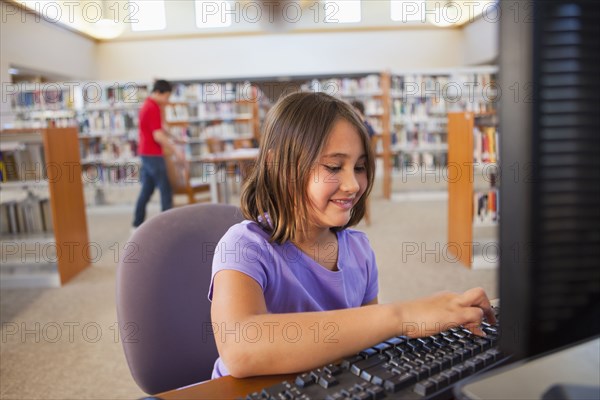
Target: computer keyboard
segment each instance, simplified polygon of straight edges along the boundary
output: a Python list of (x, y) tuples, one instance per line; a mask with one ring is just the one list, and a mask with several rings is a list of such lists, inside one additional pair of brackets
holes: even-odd
[(455, 383), (476, 373), (498, 366), (508, 358), (497, 349), (499, 324), (492, 325), (482, 322), (482, 329), (488, 336), (480, 337), (463, 328), (453, 328), (436, 335), (417, 339), (410, 339), (403, 336), (393, 337), (339, 363), (332, 364), (298, 375), (294, 381), (285, 381), (248, 395), (247, 400), (270, 399), (296, 399), (300, 400), (317, 399), (337, 400), (348, 399), (364, 400), (393, 399), (452, 399), (452, 389)]

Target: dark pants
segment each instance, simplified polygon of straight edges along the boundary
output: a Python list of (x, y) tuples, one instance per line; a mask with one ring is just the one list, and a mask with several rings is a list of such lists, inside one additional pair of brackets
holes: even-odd
[(172, 208), (172, 192), (167, 173), (165, 161), (162, 156), (141, 156), (142, 165), (140, 173), (142, 188), (136, 203), (133, 226), (138, 227), (144, 221), (146, 212), (146, 207), (157, 185), (161, 196), (161, 205), (162, 211)]

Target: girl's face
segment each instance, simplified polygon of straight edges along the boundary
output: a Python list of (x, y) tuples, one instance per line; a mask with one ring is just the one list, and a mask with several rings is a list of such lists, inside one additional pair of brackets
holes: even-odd
[(352, 124), (343, 119), (339, 119), (334, 125), (325, 147), (313, 169), (307, 189), (308, 197), (312, 203), (313, 209), (309, 220), (312, 228), (321, 229), (327, 229), (346, 225), (350, 219), (350, 211), (365, 191), (368, 184), (366, 165), (366, 156), (364, 147), (358, 131)]

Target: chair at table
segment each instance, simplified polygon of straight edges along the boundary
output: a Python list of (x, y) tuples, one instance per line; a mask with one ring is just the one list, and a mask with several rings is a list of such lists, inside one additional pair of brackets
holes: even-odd
[(132, 376), (140, 388), (147, 393), (154, 394), (210, 379), (213, 365), (218, 355), (214, 337), (211, 329), (210, 304), (207, 296), (211, 275), (212, 256), (217, 243), (229, 227), (243, 220), (240, 210), (236, 207), (223, 204), (195, 204), (166, 211), (144, 222), (134, 233), (125, 247), (125, 251), (117, 269), (116, 296), (118, 323), (124, 351)]
[[(182, 162), (177, 160), (174, 155), (170, 154), (164, 154), (168, 177), (172, 190), (173, 196), (180, 195), (186, 195), (190, 205), (199, 201), (210, 201), (217, 202), (217, 199), (212, 199), (211, 196), (210, 184), (208, 179), (198, 178), (200, 179), (192, 179), (190, 175), (190, 165), (188, 161)], [(204, 194), (200, 199), (196, 196), (200, 194)]]

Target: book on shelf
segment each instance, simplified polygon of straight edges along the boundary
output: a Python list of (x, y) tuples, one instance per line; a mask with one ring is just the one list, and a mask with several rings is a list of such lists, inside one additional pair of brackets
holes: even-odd
[(0, 218), (2, 221), (0, 224), (0, 233), (3, 235), (14, 235), (33, 234), (48, 233), (53, 231), (53, 226), (49, 199), (46, 197), (39, 197), (31, 192), (28, 192), (26, 196), (16, 199), (7, 200), (0, 203)]
[(2, 182), (15, 182), (19, 181), (24, 182), (31, 181), (38, 182), (47, 179), (47, 175), (44, 151), (42, 143), (19, 143), (15, 142), (14, 145), (7, 143), (2, 145), (0, 149), (0, 170), (2, 170)]
[(137, 134), (137, 128), (139, 121), (138, 110), (94, 110), (92, 111), (86, 111), (80, 121), (79, 128), (81, 135), (97, 136), (120, 135), (132, 136), (132, 132)]
[(125, 106), (129, 105), (134, 106), (139, 105), (149, 94), (149, 85), (144, 83), (128, 82), (128, 83), (108, 85), (90, 84), (86, 85), (82, 91), (83, 107), (87, 109), (100, 108), (119, 106)]
[(474, 211), (473, 220), (475, 224), (488, 224), (495, 223), (499, 220), (498, 209), (498, 190), (495, 188), (490, 188), (490, 190), (483, 192), (478, 191), (474, 193), (473, 204), (474, 205), (473, 209)]
[(361, 77), (328, 78), (324, 79), (313, 79), (301, 85), (301, 91), (322, 92), (338, 97), (350, 97), (377, 96), (382, 94), (381, 82), (381, 78), (379, 74), (368, 74)]
[(202, 83), (174, 83), (170, 100), (173, 102), (224, 102), (247, 101), (255, 101), (255, 95), (253, 92), (253, 86), (248, 82), (226, 82), (220, 83), (204, 82)]
[(473, 131), (474, 137), (474, 156), (473, 156), (475, 164), (490, 163), (497, 163), (497, 152), (498, 134), (496, 128), (491, 126), (479, 127), (475, 126)]

